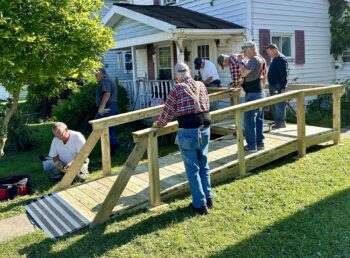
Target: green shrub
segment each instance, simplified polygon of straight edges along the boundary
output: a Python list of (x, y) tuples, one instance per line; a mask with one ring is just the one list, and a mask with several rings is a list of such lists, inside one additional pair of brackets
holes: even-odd
[[(87, 131), (91, 130), (90, 126), (88, 122), (94, 118), (97, 112), (97, 108), (95, 102), (97, 83), (95, 82), (90, 82), (79, 88), (74, 92), (65, 100), (59, 100), (57, 104), (53, 107), (52, 112), (53, 116), (55, 120), (65, 122), (71, 129), (83, 131)], [(128, 102), (127, 93), (125, 89), (118, 84), (117, 83), (118, 97), (118, 106), (120, 114), (128, 111)]]
[[(307, 106), (306, 123), (309, 125), (319, 126), (326, 127), (332, 127), (333, 115), (333, 103), (331, 95), (322, 95), (311, 101)], [(346, 85), (347, 89), (341, 99), (341, 126), (346, 127), (350, 126), (350, 81), (349, 79), (342, 83)]]
[[(5, 151), (6, 153), (27, 151), (33, 149), (37, 143), (37, 141), (34, 136), (29, 125), (28, 126), (29, 120), (29, 116), (26, 110), (26, 104), (20, 104), (17, 111), (14, 114), (10, 121), (8, 131), (8, 138), (7, 142), (5, 146)], [(6, 109), (8, 108), (8, 104), (4, 105), (0, 105), (0, 124), (4, 118)]]

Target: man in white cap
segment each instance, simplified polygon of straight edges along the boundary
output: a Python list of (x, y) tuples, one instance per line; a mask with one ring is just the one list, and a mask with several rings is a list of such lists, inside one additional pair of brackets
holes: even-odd
[[(39, 158), (43, 163), (44, 169), (47, 173), (50, 180), (55, 181), (60, 181), (63, 177), (80, 151), (86, 141), (84, 137), (81, 133), (68, 129), (67, 125), (61, 122), (58, 122), (53, 125), (52, 130), (54, 137), (52, 141), (48, 157), (40, 156)], [(77, 175), (75, 180), (81, 182), (85, 181), (89, 173), (88, 168), (89, 158), (84, 163), (80, 170), (79, 174)]]
[[(244, 81), (242, 86), (246, 94), (245, 97), (245, 102), (253, 101), (259, 99), (264, 98), (264, 94), (263, 89), (266, 82), (266, 62), (263, 57), (258, 54), (255, 42), (249, 41), (242, 46), (242, 50), (244, 54), (249, 60), (247, 64), (239, 64), (241, 76), (243, 77)], [(244, 126), (247, 145), (244, 150), (249, 153), (253, 153), (264, 148), (263, 124), (264, 116), (263, 111), (263, 107), (255, 110), (244, 112)]]

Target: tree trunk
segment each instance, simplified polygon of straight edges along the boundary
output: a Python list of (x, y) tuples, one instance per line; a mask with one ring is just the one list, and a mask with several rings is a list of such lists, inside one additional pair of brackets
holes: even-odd
[(17, 91), (13, 93), (13, 102), (10, 108), (6, 113), (1, 125), (0, 130), (0, 158), (4, 156), (4, 149), (7, 139), (8, 129), (9, 123), (14, 113), (18, 107), (19, 97), (19, 91)]

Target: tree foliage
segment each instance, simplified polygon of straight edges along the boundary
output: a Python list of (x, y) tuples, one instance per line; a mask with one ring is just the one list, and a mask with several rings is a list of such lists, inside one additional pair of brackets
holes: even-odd
[(13, 104), (9, 108), (0, 126), (0, 156), (3, 156), (3, 148), (6, 141), (8, 124), (18, 105), (19, 90), (25, 85), (29, 85), (32, 92), (36, 91), (35, 87), (47, 86), (39, 90), (49, 95), (57, 94), (57, 88), (53, 85), (62, 85), (58, 83), (52, 84), (46, 82), (52, 81), (59, 82), (66, 78), (80, 80), (89, 75), (93, 69), (97, 68), (100, 64), (102, 53), (110, 47), (113, 41), (111, 30), (101, 25), (101, 18), (95, 13), (103, 7), (103, 0), (0, 0), (0, 82), (13, 96)]
[(82, 75), (98, 65), (103, 52), (110, 47), (112, 42), (111, 31), (106, 27), (101, 26), (101, 22), (98, 16), (94, 15), (102, 6), (103, 2), (99, 0), (9, 0), (0, 0), (0, 81), (11, 94), (15, 90), (19, 90), (22, 85), (34, 85), (43, 82), (48, 79), (52, 80)]
[(331, 42), (331, 54), (336, 58), (342, 55), (344, 51), (350, 48), (350, 6), (348, 2), (344, 0), (329, 0), (330, 4), (329, 11), (332, 37)]

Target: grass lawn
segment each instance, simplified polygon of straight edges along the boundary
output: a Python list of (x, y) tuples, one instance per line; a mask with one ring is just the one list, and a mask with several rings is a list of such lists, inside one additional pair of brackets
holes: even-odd
[[(6, 257), (170, 257), (350, 257), (350, 141), (345, 141), (345, 145), (313, 149), (305, 159), (297, 160), (293, 157), (287, 157), (255, 171), (251, 176), (242, 179), (229, 181), (214, 187), (215, 199), (215, 207), (208, 216), (197, 216), (188, 211), (187, 206), (190, 201), (190, 195), (185, 195), (172, 200), (166, 209), (155, 212), (139, 211), (135, 213), (113, 218), (106, 224), (92, 229), (85, 229), (57, 241), (50, 240), (40, 231), (0, 244), (1, 256)], [(49, 185), (43, 190), (50, 190)], [(29, 159), (22, 157), (23, 161)]]
[[(45, 124), (41, 124), (31, 125), (34, 139), (37, 143), (37, 147), (31, 151), (24, 152), (19, 154), (5, 156), (4, 158), (0, 159), (0, 177), (4, 177), (16, 175), (29, 175), (31, 184), (33, 185), (34, 194), (30, 196), (25, 196), (17, 198), (11, 201), (4, 202), (0, 202), (0, 219), (6, 218), (23, 213), (25, 212), (24, 207), (25, 203), (50, 192), (53, 190), (55, 184), (47, 179), (47, 176), (43, 170), (42, 165), (38, 158), (40, 154), (47, 155), (52, 140), (51, 123), (47, 123)], [(100, 143), (98, 143), (91, 154), (89, 167), (90, 173), (88, 180), (92, 180), (102, 176), (102, 169)], [(117, 172), (121, 169), (133, 147), (133, 144), (127, 144), (120, 148), (121, 151), (112, 157), (112, 172)], [(139, 129), (140, 126), (136, 125), (129, 125), (117, 129), (117, 134), (123, 143), (133, 143), (131, 132)], [(178, 150), (176, 146), (167, 146), (160, 149), (160, 155), (164, 155), (172, 151)]]

